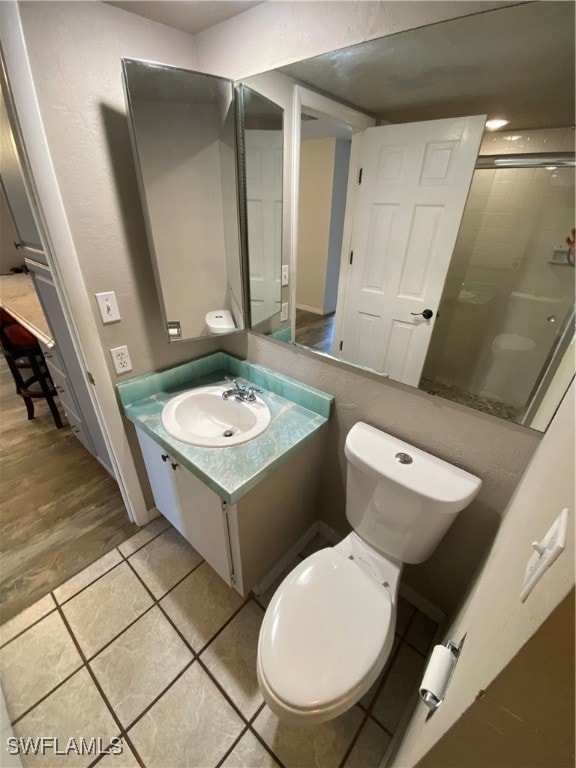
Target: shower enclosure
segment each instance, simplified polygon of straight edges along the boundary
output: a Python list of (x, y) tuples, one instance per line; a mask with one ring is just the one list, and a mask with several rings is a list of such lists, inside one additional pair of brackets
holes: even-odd
[(555, 379), (573, 376), (575, 284), (574, 257), (565, 241), (574, 226), (574, 153), (484, 155), (479, 157), (456, 244), (420, 386), (428, 391), (517, 422), (538, 428), (539, 412)]

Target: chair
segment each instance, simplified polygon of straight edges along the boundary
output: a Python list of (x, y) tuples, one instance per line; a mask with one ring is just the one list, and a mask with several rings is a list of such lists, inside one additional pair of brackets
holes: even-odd
[[(12, 318), (3, 310), (0, 314), (0, 341), (3, 353), (14, 380), (17, 393), (23, 398), (29, 420), (34, 419), (34, 399), (42, 398), (46, 400), (57, 428), (63, 428), (62, 420), (55, 400), (56, 392), (48, 371), (42, 351), (35, 337)], [(31, 375), (24, 376), (22, 371), (28, 371)]]

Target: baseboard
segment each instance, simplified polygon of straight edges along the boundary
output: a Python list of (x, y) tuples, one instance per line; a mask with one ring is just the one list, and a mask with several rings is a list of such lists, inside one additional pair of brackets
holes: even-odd
[(328, 541), (333, 545), (337, 544), (344, 538), (340, 535), (333, 529), (323, 522), (319, 520), (318, 525), (318, 533), (320, 534)]
[[(332, 546), (336, 545), (344, 538), (323, 521), (317, 521), (305, 532), (276, 564), (264, 578), (252, 591), (257, 595), (264, 593), (270, 586), (286, 569), (290, 565), (300, 552), (314, 537), (317, 533), (324, 537)], [(399, 587), (400, 595), (430, 619), (440, 625), (445, 621), (446, 615), (430, 601), (420, 595), (408, 586), (404, 585), (401, 580)]]
[(319, 308), (297, 303), (296, 305), (296, 309), (306, 311), (315, 314), (319, 315), (321, 318), (323, 315), (323, 311)]
[(286, 569), (290, 565), (300, 552), (315, 536), (319, 529), (319, 523), (315, 522), (294, 544), (278, 562), (274, 566), (256, 587), (251, 590), (257, 595), (263, 594)]
[(446, 620), (446, 615), (430, 601), (420, 595), (401, 581), (399, 588), (399, 592), (402, 597), (433, 621), (438, 624), (442, 624)]

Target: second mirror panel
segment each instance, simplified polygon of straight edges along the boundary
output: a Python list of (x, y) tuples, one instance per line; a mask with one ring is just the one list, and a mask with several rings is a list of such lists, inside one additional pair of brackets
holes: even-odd
[(245, 205), (251, 323), (252, 327), (264, 324), (270, 327), (280, 322), (282, 299), (283, 180), (283, 142), (284, 138), (283, 109), (244, 84), (235, 89), (239, 110), (239, 143), (243, 171)]

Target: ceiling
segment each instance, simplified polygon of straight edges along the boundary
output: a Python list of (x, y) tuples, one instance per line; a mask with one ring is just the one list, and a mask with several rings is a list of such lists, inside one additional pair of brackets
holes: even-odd
[(135, 14), (191, 34), (196, 34), (261, 4), (262, 0), (218, 0), (217, 2), (206, 0), (130, 0), (126, 1), (106, 0), (107, 4), (112, 5)]
[[(507, 130), (573, 126), (575, 117), (574, 3), (564, 0), (547, 0), (543, 2), (530, 2), (448, 21), (373, 40), (289, 65), (278, 70), (311, 87), (372, 115), (396, 123), (485, 113), (492, 117), (507, 117), (510, 121)], [(194, 34), (242, 13), (260, 3), (253, 0), (163, 0), (125, 1), (109, 0), (109, 4), (175, 28)]]
[(420, 28), (364, 43), (283, 67), (279, 71), (372, 115), (397, 123), (486, 113), (492, 117), (505, 117), (511, 120), (507, 130), (571, 126), (574, 122), (574, 15), (574, 3), (547, 1), (514, 6)]

